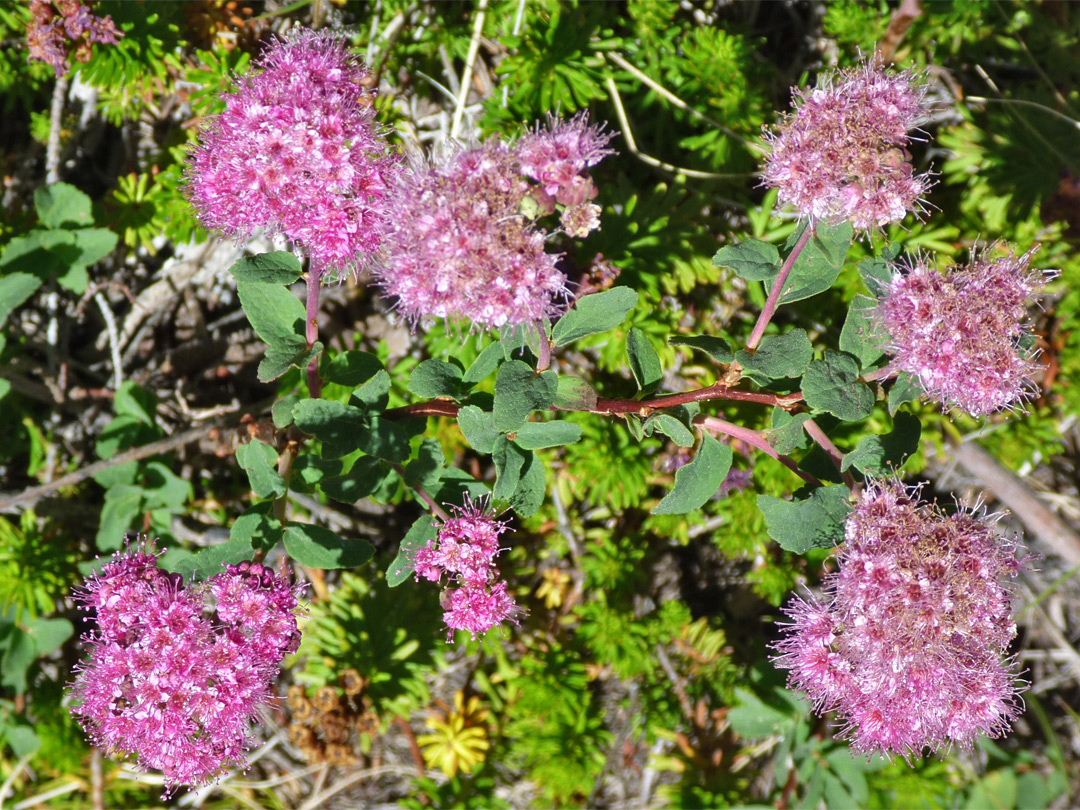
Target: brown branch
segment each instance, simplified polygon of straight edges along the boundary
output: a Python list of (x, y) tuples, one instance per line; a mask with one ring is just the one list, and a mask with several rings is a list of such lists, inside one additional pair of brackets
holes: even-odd
[(0, 512), (23, 501), (34, 501), (69, 486), (74, 486), (99, 473), (130, 461), (138, 461), (162, 453), (168, 452), (204, 438), (217, 429), (240, 423), (246, 412), (261, 413), (271, 406), (277, 397), (260, 402), (246, 411), (238, 411), (215, 418), (202, 425), (142, 446), (134, 447), (108, 459), (96, 462), (59, 478), (49, 483), (34, 487), (0, 498)]

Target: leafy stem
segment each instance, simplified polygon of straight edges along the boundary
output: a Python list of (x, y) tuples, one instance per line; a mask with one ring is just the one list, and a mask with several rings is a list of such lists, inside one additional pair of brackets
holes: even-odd
[[(312, 348), (318, 340), (318, 315), (322, 274), (320, 270), (313, 266), (309, 270), (307, 278), (306, 317), (306, 338), (308, 350)], [(316, 399), (320, 397), (322, 382), (318, 372), (319, 360), (317, 355), (311, 359), (307, 367), (307, 378), (310, 397)]]
[(800, 469), (795, 461), (789, 457), (779, 453), (771, 446), (763, 435), (758, 431), (741, 426), (713, 416), (699, 416), (693, 421), (704, 429), (714, 433), (721, 433), (743, 441), (750, 445), (755, 447), (780, 462), (805, 481), (815, 486), (822, 486), (822, 482), (812, 475)]
[(812, 223), (808, 223), (799, 239), (783, 264), (773, 282), (772, 288), (746, 345), (746, 351), (753, 351), (758, 345), (764, 335), (766, 329), (777, 308), (789, 275), (802, 251), (816, 231), (816, 227)]

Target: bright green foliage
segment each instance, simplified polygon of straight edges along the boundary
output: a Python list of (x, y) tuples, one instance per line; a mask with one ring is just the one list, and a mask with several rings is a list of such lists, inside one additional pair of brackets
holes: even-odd
[[(438, 641), (439, 616), (437, 599), (431, 591), (414, 588), (390, 589), (369, 565), (355, 573), (345, 573), (328, 600), (311, 603), (299, 655), (304, 663), (296, 675), (296, 681), (313, 686), (333, 684), (342, 670), (355, 668), (370, 684), (364, 692), (374, 700), (374, 708), (384, 723), (389, 723), (393, 715), (408, 717), (430, 700), (425, 674), (434, 663)], [(389, 615), (406, 620), (401, 624), (386, 622)]]

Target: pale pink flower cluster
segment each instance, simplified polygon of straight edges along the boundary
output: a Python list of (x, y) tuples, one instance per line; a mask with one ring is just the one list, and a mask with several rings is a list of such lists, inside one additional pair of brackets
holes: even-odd
[(907, 268), (898, 268), (877, 305), (877, 318), (889, 338), (889, 351), (895, 355), (894, 366), (915, 376), (928, 396), (947, 405), (954, 405), (976, 417), (1017, 405), (1034, 387), (1030, 377), (1039, 369), (1031, 352), (1018, 347), (1028, 330), (1027, 303), (1049, 277), (1029, 269), (1035, 249), (1019, 257), (1012, 255), (996, 259), (980, 256), (964, 267), (951, 267), (944, 275), (922, 260)]
[(248, 728), (258, 711), (271, 697), (271, 687), (285, 655), (297, 649), (300, 637), (295, 614), (299, 590), (258, 563), (231, 565), (203, 586), (184, 585), (182, 577), (159, 570), (155, 553), (128, 551), (116, 555), (77, 597), (96, 618), (96, 629), (85, 636), (90, 657), (79, 666), (72, 692), (77, 704), (72, 713), (80, 720), (91, 742), (112, 755), (134, 755), (141, 767), (162, 770), (168, 790), (182, 784), (198, 786), (209, 783), (231, 765), (243, 765), (249, 743)]
[(1016, 633), (1008, 591), (1002, 582), (1017, 575), (1022, 563), (1017, 558), (1018, 543), (996, 538), (989, 519), (964, 512), (948, 515), (915, 501), (917, 494), (896, 482), (870, 482), (846, 524), (846, 541), (837, 558), (837, 571), (826, 578), (822, 602), (810, 597), (795, 600), (785, 610), (792, 619), (779, 643), (777, 665), (789, 670), (789, 685), (807, 693), (818, 713), (835, 710), (855, 752), (920, 756), (924, 748), (970, 747), (979, 736), (1001, 737), (1018, 714), (1015, 663), (1004, 655)]
[(399, 164), (375, 125), (368, 70), (348, 52), (346, 44), (328, 35), (304, 32), (292, 41), (275, 41), (232, 95), (225, 96), (226, 109), (203, 130), (188, 169), (189, 195), (205, 226), (242, 239), (261, 227), (286, 237), (304, 248), (316, 272), (344, 271), (362, 264), (380, 248), (387, 225), (386, 196)]
[(453, 516), (440, 525), (437, 538), (415, 553), (413, 560), (416, 577), (438, 582), (446, 575), (451, 585), (443, 593), (442, 602), (449, 641), (456, 630), (466, 630), (475, 638), (507, 620), (515, 622), (520, 610), (510, 596), (495, 564), (495, 558), (502, 550), (499, 545), (499, 537), (507, 528), (507, 523), (498, 519), (489, 512), (485, 501), (472, 501), (466, 497), (465, 507), (452, 507)]
[(605, 144), (611, 138), (579, 116), (568, 122), (550, 121), (548, 129), (534, 131), (512, 146), (493, 139), (476, 148), (454, 153), (433, 165), (420, 166), (400, 178), (392, 197), (386, 262), (374, 269), (384, 291), (397, 298), (400, 311), (413, 322), (426, 318), (463, 318), (484, 329), (540, 322), (563, 312), (570, 298), (565, 276), (558, 268), (558, 256), (544, 251), (548, 233), (533, 223), (530, 213), (543, 217), (563, 205), (563, 229), (571, 236), (582, 237), (599, 227), (599, 207), (590, 203), (597, 191), (585, 170), (610, 153)]
[(916, 207), (930, 185), (927, 175), (915, 175), (907, 149), (908, 134), (921, 115), (925, 90), (910, 70), (890, 75), (877, 68), (868, 65), (828, 77), (812, 91), (793, 90), (794, 110), (766, 137), (771, 150), (763, 172), (764, 185), (777, 188), (780, 202), (790, 204), (811, 221), (850, 222), (856, 230), (871, 230), (901, 219)]

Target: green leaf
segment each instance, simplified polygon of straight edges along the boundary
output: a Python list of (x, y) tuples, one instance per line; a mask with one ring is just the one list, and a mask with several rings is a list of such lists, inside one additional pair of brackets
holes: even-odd
[(284, 480), (277, 470), (278, 452), (272, 447), (256, 439), (252, 439), (249, 443), (239, 445), (236, 450), (237, 461), (248, 476), (252, 491), (258, 498), (276, 498), (284, 496), (287, 490)]
[(415, 488), (419, 487), (429, 492), (437, 486), (445, 468), (445, 457), (439, 440), (432, 437), (423, 439), (418, 449), (416, 458), (409, 462), (405, 469), (404, 481), (410, 487)]
[(36, 645), (31, 637), (18, 626), (14, 626), (11, 630), (6, 650), (0, 663), (0, 685), (9, 687), (18, 695), (25, 693), (28, 687), (26, 673), (37, 657)]
[(917, 451), (921, 435), (921, 424), (918, 418), (906, 412), (895, 414), (893, 430), (886, 435), (871, 435), (862, 439), (853, 451), (847, 454), (842, 461), (841, 468), (844, 473), (853, 466), (866, 476), (878, 478), (889, 476), (899, 470), (909, 456)]
[(48, 186), (35, 189), (34, 200), (39, 218), (44, 226), (51, 229), (81, 227), (93, 224), (93, 218), (91, 212), (91, 201), (88, 195), (68, 183), (55, 183)]
[(26, 626), (26, 631), (33, 641), (36, 649), (36, 656), (43, 656), (51, 654), (74, 634), (74, 627), (69, 620), (61, 618), (48, 619), (44, 618), (29, 620)]
[(701, 443), (693, 460), (676, 471), (674, 487), (653, 510), (651, 514), (683, 514), (699, 508), (718, 492), (720, 486), (729, 472), (732, 460), (732, 452), (730, 447), (716, 440), (711, 434), (703, 433)]
[(322, 342), (317, 342), (309, 349), (304, 338), (297, 336), (287, 336), (281, 338), (276, 342), (268, 345), (266, 355), (259, 365), (257, 372), (258, 379), (262, 382), (271, 382), (284, 374), (291, 368), (295, 367), (303, 369), (314, 359), (320, 356), (323, 350)]
[(757, 495), (757, 505), (765, 516), (768, 534), (783, 548), (794, 553), (801, 554), (815, 548), (830, 548), (840, 542), (844, 535), (844, 521), (851, 508), (848, 502), (850, 491), (845, 485), (817, 487), (807, 499), (789, 501), (765, 495)]
[(510, 505), (517, 514), (524, 518), (532, 517), (538, 511), (546, 496), (545, 468), (543, 462), (537, 454), (533, 452), (528, 454), (524, 465), (519, 474), (519, 480), (516, 488), (510, 499)]
[(735, 354), (735, 360), (744, 368), (744, 375), (759, 384), (765, 384), (774, 380), (792, 377), (798, 377), (804, 373), (813, 358), (813, 348), (804, 329), (795, 328), (782, 335), (772, 335), (764, 337), (754, 353), (742, 349)]
[(299, 563), (310, 568), (328, 569), (353, 568), (362, 565), (370, 560), (374, 554), (374, 547), (365, 540), (358, 538), (344, 539), (329, 529), (305, 523), (288, 522), (284, 532), (284, 545), (288, 554)]
[(148, 425), (135, 417), (126, 415), (121, 415), (112, 420), (100, 433), (95, 444), (95, 449), (99, 457), (103, 459), (109, 458), (124, 450), (151, 442), (159, 437), (160, 429), (155, 426)]
[(275, 402), (272, 407), (272, 417), (275, 427), (283, 429), (293, 424), (293, 408), (300, 399), (299, 394), (290, 394)]
[(802, 391), (807, 405), (816, 410), (825, 411), (844, 421), (853, 422), (866, 418), (873, 412), (874, 396), (870, 388), (858, 380), (859, 372), (858, 362), (851, 356), (827, 349), (824, 359), (812, 362), (803, 376)]
[[(815, 237), (811, 238), (799, 255), (787, 279), (779, 304), (783, 305), (808, 298), (831, 288), (839, 275), (852, 241), (853, 229), (850, 223), (846, 222), (834, 225), (822, 222), (817, 225)], [(787, 248), (791, 249), (809, 223), (804, 225), (789, 238)]]
[(741, 737), (751, 740), (763, 739), (784, 731), (794, 723), (793, 718), (787, 713), (765, 703), (747, 689), (736, 687), (738, 705), (730, 708), (726, 716), (733, 731)]
[(230, 530), (230, 542), (239, 545), (246, 543), (250, 548), (268, 551), (281, 542), (284, 526), (272, 513), (274, 502), (264, 501), (253, 505), (237, 518)]
[(244, 258), (240, 260), (229, 269), (238, 284), (262, 284), (282, 286), (292, 285), (302, 274), (301, 262), (292, 254), (284, 251), (277, 251)]
[(146, 464), (143, 474), (144, 504), (146, 509), (164, 508), (174, 512), (180, 512), (193, 497), (193, 488), (189, 481), (177, 475), (160, 461), (152, 461)]
[(409, 436), (403, 424), (378, 416), (369, 416), (356, 437), (359, 449), (369, 455), (394, 463), (406, 462), (410, 455)]
[(368, 380), (353, 391), (350, 401), (367, 413), (372, 414), (378, 414), (385, 410), (388, 403), (388, 397), (391, 386), (391, 380), (389, 374), (381, 368)]
[(109, 489), (106, 493), (100, 519), (100, 526), (95, 541), (98, 549), (102, 551), (115, 551), (123, 545), (124, 535), (140, 512), (143, 491), (140, 486), (121, 484)]
[(413, 574), (414, 568), (413, 558), (418, 550), (424, 547), (432, 540), (436, 539), (438, 535), (437, 525), (430, 514), (424, 514), (412, 525), (400, 543), (398, 553), (386, 571), (386, 580), (390, 588), (399, 586)]
[(43, 282), (41, 278), (24, 272), (15, 272), (0, 278), (0, 327), (4, 324), (11, 312), (30, 298)]
[(527, 422), (517, 430), (513, 440), (515, 444), (526, 450), (535, 450), (572, 444), (580, 440), (583, 432), (580, 425), (564, 421), (552, 421), (548, 422)]
[(898, 242), (884, 247), (879, 257), (869, 257), (858, 262), (857, 269), (871, 295), (879, 298), (891, 284), (893, 273), (893, 263), (900, 254), (902, 247)]
[(654, 431), (658, 431), (668, 436), (680, 447), (692, 447), (694, 443), (694, 433), (677, 418), (667, 413), (656, 413), (645, 422), (645, 428), (651, 427)]
[(0, 378), (0, 402), (10, 393), (12, 387), (10, 381), (4, 378)]
[(720, 364), (727, 364), (733, 362), (734, 356), (728, 342), (722, 338), (705, 335), (699, 336), (676, 336), (669, 338), (669, 343), (673, 345), (683, 345), (704, 352), (716, 362)]
[(644, 332), (636, 327), (632, 327), (628, 332), (626, 348), (629, 366), (633, 374), (642, 395), (647, 396), (655, 391), (659, 386), (662, 380), (662, 370), (658, 354)]
[(388, 470), (379, 459), (371, 456), (362, 456), (356, 460), (348, 472), (344, 474), (325, 478), (321, 481), (319, 487), (324, 494), (338, 502), (352, 504), (373, 494), (386, 476)]
[(796, 449), (805, 449), (810, 441), (802, 427), (804, 423), (811, 418), (811, 414), (801, 413), (793, 416), (779, 407), (775, 407), (772, 414), (772, 420), (773, 428), (767, 434), (766, 438), (771, 447), (779, 453), (786, 456)]
[(291, 477), (289, 481), (289, 488), (294, 491), (310, 494), (326, 479), (341, 475), (344, 470), (344, 463), (339, 459), (326, 459), (321, 456), (308, 453), (301, 453), (296, 459), (293, 464)]
[(181, 574), (186, 582), (204, 581), (224, 572), (224, 566), (252, 560), (256, 552), (251, 542), (243, 537), (238, 536), (227, 541), (201, 550), (190, 556), (178, 560), (166, 569), (172, 572)]
[(538, 375), (528, 364), (518, 360), (509, 360), (500, 367), (496, 377), (493, 410), (495, 428), (502, 432), (514, 431), (522, 425), (533, 411), (546, 409), (553, 404), (557, 390), (557, 377), (554, 372), (548, 371)]
[(157, 399), (154, 393), (129, 381), (125, 381), (117, 391), (114, 400), (114, 409), (118, 416), (129, 416), (146, 425), (154, 425), (157, 407)]
[(487, 454), (493, 451), (495, 441), (500, 434), (494, 427), (494, 418), (493, 414), (481, 411), (477, 406), (467, 405), (459, 409), (458, 416), (458, 424), (468, 443), (478, 452)]
[(895, 415), (900, 406), (908, 402), (917, 400), (924, 392), (922, 387), (917, 377), (906, 372), (901, 372), (891, 387), (888, 396), (888, 408), (890, 415)]
[(249, 321), (260, 338), (269, 345), (280, 341), (284, 338), (298, 337), (306, 340), (306, 316), (303, 304), (287, 287), (276, 284), (254, 283), (237, 283), (237, 289), (241, 304)]
[(339, 354), (325, 362), (324, 366), (320, 373), (323, 378), (329, 382), (352, 388), (362, 385), (384, 369), (383, 365), (375, 355), (357, 350), (350, 350)]
[(867, 369), (884, 353), (881, 346), (881, 338), (876, 333), (876, 322), (873, 316), (874, 302), (865, 298), (856, 298), (850, 305), (840, 337), (839, 349), (856, 357), (862, 369)]
[(25, 236), (12, 238), (4, 247), (0, 259), (0, 263), (6, 275), (23, 272), (33, 275), (44, 281), (66, 272), (73, 264), (77, 264), (81, 253), (75, 245), (76, 240), (73, 232), (65, 230), (33, 230)]
[(489, 376), (505, 358), (504, 349), (500, 341), (496, 341), (485, 348), (465, 371), (461, 382), (466, 386), (472, 386)]
[(559, 376), (557, 384), (557, 390), (554, 405), (557, 409), (574, 411), (591, 410), (596, 407), (598, 397), (594, 388), (587, 382), (579, 377), (569, 376)]
[(492, 456), (496, 472), (496, 481), (493, 491), (493, 498), (500, 500), (508, 500), (518, 488), (522, 469), (530, 456), (507, 439), (506, 435), (499, 435), (495, 441)]
[[(869, 788), (864, 771), (866, 766), (864, 761), (852, 756), (850, 750), (839, 748), (827, 754), (826, 759), (830, 768), (847, 787), (853, 800), (851, 806), (863, 807), (867, 806), (869, 795)], [(840, 806), (829, 803), (830, 808)]]
[(277, 378), (292, 366), (303, 367), (314, 357), (321, 353), (322, 347), (319, 343), (309, 349), (306, 338), (306, 316), (303, 305), (289, 289), (278, 284), (243, 282), (237, 282), (237, 292), (246, 315), (253, 328), (267, 346), (267, 353), (258, 370), (260, 380), (266, 382)]
[(427, 398), (446, 397), (457, 399), (461, 393), (463, 371), (457, 365), (436, 359), (429, 359), (420, 363), (413, 371), (409, 378), (407, 386), (409, 391), (418, 397)]
[(713, 258), (713, 264), (718, 267), (729, 269), (738, 276), (749, 281), (766, 281), (776, 276), (781, 264), (779, 251), (775, 245), (757, 240), (747, 240), (735, 245), (724, 246), (717, 251)]
[(628, 287), (615, 287), (608, 290), (583, 296), (577, 300), (574, 307), (555, 324), (552, 333), (552, 345), (565, 345), (584, 336), (605, 332), (614, 328), (623, 322), (631, 310), (638, 304), (638, 293)]
[(17, 724), (19, 725), (7, 725), (4, 730), (4, 738), (10, 746), (15, 757), (20, 759), (32, 755), (41, 748), (42, 742), (31, 726)]
[(319, 439), (323, 444), (323, 456), (327, 458), (340, 458), (360, 448), (359, 434), (363, 424), (363, 412), (358, 408), (338, 402), (319, 399), (304, 399), (295, 404), (293, 411), (294, 424), (300, 430)]

